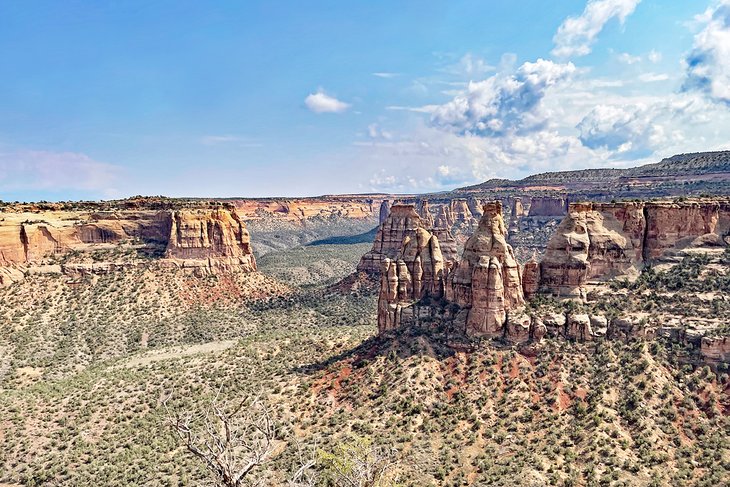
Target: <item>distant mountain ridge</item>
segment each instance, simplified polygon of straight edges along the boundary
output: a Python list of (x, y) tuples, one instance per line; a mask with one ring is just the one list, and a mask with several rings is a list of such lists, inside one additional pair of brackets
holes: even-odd
[(522, 188), (530, 186), (547, 185), (569, 185), (597, 183), (605, 182), (612, 183), (619, 183), (623, 180), (639, 178), (652, 178), (685, 177), (715, 174), (727, 174), (730, 178), (730, 151), (715, 151), (674, 155), (659, 162), (625, 169), (609, 168), (603, 168), (566, 171), (547, 172), (532, 175), (520, 180), (494, 179), (475, 185), (456, 189), (455, 191), (479, 191), (497, 188)]

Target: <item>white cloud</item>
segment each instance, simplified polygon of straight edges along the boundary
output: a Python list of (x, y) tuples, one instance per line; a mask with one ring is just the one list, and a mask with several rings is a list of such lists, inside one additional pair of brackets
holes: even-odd
[(326, 94), (321, 90), (317, 92), (309, 95), (305, 99), (304, 103), (313, 113), (341, 113), (349, 109), (351, 105)]
[(373, 76), (387, 79), (396, 77), (401, 75), (399, 73), (387, 72), (375, 72), (370, 74)]
[(670, 79), (669, 75), (662, 73), (643, 73), (639, 76), (639, 80), (645, 83), (650, 83), (657, 82), (666, 81)]
[(392, 133), (382, 129), (378, 124), (375, 123), (368, 125), (368, 136), (372, 139), (380, 139), (389, 140), (393, 138)]
[(547, 60), (539, 59), (534, 63), (526, 62), (512, 75), (497, 74), (480, 82), (470, 82), (466, 91), (449, 102), (432, 109), (431, 122), (434, 126), (451, 129), (457, 132), (493, 136), (512, 131), (534, 130), (545, 122), (545, 117), (540, 112), (540, 104), (548, 88), (569, 78), (577, 70), (572, 63), (560, 64)]
[(628, 53), (622, 53), (618, 55), (618, 60), (623, 63), (628, 65), (632, 65), (641, 62), (642, 60), (641, 56), (634, 56)]
[(621, 155), (633, 157), (644, 157), (650, 154), (665, 141), (664, 127), (657, 123), (657, 112), (643, 105), (612, 106), (608, 105), (598, 105), (584, 117), (577, 127), (580, 133), (579, 138), (583, 145), (592, 149), (604, 148), (616, 152)]
[(696, 90), (703, 93), (711, 99), (715, 101), (730, 105), (730, 0), (719, 0), (713, 7), (709, 8), (701, 18), (705, 27), (695, 36), (693, 50), (686, 59), (687, 76), (683, 88), (688, 91)]
[(660, 63), (663, 57), (662, 53), (655, 50), (651, 50), (647, 56), (650, 62), (654, 63), (655, 64)]
[(641, 0), (589, 0), (584, 11), (580, 16), (567, 18), (559, 28), (553, 39), (555, 46), (552, 52), (555, 56), (564, 57), (588, 55), (591, 51), (591, 47), (606, 23), (615, 17), (622, 23), (633, 12)]
[(0, 153), (0, 190), (9, 191), (51, 191), (74, 190), (100, 191), (106, 193), (114, 192), (113, 186), (121, 174), (121, 169), (116, 166), (96, 161), (83, 153), (19, 150)]

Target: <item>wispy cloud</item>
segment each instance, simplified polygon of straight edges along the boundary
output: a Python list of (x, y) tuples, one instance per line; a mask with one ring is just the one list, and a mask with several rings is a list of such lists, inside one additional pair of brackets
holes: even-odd
[(388, 72), (375, 72), (370, 74), (373, 76), (386, 79), (393, 78), (400, 76), (400, 73)]
[(582, 14), (576, 17), (568, 17), (559, 28), (553, 39), (555, 47), (552, 51), (553, 55), (560, 57), (583, 56), (589, 54), (598, 36), (608, 21), (616, 17), (622, 24), (628, 16), (632, 14), (641, 0), (589, 0)]
[(349, 109), (352, 105), (339, 100), (336, 98), (326, 94), (321, 89), (317, 92), (309, 95), (305, 98), (304, 102), (308, 109), (315, 113), (342, 113)]

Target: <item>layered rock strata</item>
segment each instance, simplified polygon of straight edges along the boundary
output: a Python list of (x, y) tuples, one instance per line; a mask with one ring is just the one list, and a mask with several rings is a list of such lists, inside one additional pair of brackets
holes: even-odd
[(502, 216), (502, 206), (500, 201), (484, 204), (483, 214), (476, 231), (466, 242), (461, 260), (450, 274), (447, 289), (447, 299), (468, 310), (466, 325), (467, 334), (474, 335), (496, 336), (502, 334), (507, 312), (525, 304), (520, 270), (511, 247), (506, 241), (506, 230)]
[[(61, 211), (38, 213), (4, 213), (0, 215), (0, 286), (22, 279), (24, 272), (39, 266), (49, 269), (72, 269), (77, 273), (84, 269), (116, 269), (125, 267), (129, 262), (99, 262), (99, 251), (123, 254), (115, 259), (123, 259), (125, 252), (132, 256), (138, 251), (149, 250), (155, 255), (164, 255), (159, 261), (166, 265), (197, 268), (212, 271), (219, 269), (254, 271), (256, 267), (246, 227), (233, 209), (209, 209), (161, 210), (128, 210), (88, 213)], [(59, 265), (69, 255), (82, 262)]]
[(549, 242), (541, 266), (541, 285), (550, 292), (559, 296), (578, 297), (585, 294), (585, 286), (590, 280), (603, 281), (619, 277), (632, 279), (636, 277), (645, 265), (670, 257), (679, 250), (696, 247), (727, 246), (730, 229), (730, 201), (698, 200), (678, 202), (571, 203), (568, 213)]
[[(511, 247), (506, 241), (506, 231), (502, 215), (502, 207), (500, 202), (484, 204), (482, 211), (483, 215), (476, 231), (466, 242), (461, 260), (452, 267), (443, 256), (438, 237), (422, 228), (415, 230), (413, 236), (404, 237), (397, 259), (384, 259), (378, 308), (378, 325), (381, 332), (393, 329), (418, 316), (418, 307), (413, 305), (425, 297), (443, 297), (459, 309), (455, 319), (467, 335), (494, 337), (512, 335), (519, 339), (531, 336), (531, 320), (519, 312), (525, 301), (521, 272)], [(505, 328), (510, 312), (512, 316), (510, 332)]]
[(387, 259), (393, 260), (397, 258), (407, 237), (413, 238), (420, 228), (436, 235), (441, 243), (442, 253), (445, 261), (452, 262), (456, 260), (456, 244), (448, 228), (432, 228), (418, 213), (414, 205), (395, 204), (391, 207), (388, 217), (379, 227), (371, 250), (362, 257), (357, 267), (357, 271), (375, 275), (381, 274), (382, 268), (381, 264)]
[(412, 316), (412, 304), (428, 297), (440, 298), (444, 291), (445, 264), (438, 237), (422, 228), (417, 228), (411, 235), (407, 235), (404, 239), (398, 256), (393, 260), (386, 258), (382, 261), (381, 276), (381, 284), (378, 305), (378, 328), (381, 333), (399, 327), (404, 318), (404, 314)]

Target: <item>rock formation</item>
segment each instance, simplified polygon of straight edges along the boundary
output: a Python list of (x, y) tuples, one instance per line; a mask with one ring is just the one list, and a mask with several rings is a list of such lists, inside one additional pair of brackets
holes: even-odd
[(541, 277), (540, 276), (540, 264), (537, 259), (537, 254), (533, 253), (531, 259), (525, 263), (522, 273), (522, 278), (523, 292), (526, 299), (529, 299), (536, 295), (539, 290)]
[(221, 209), (215, 210), (185, 210), (173, 212), (171, 216), (171, 228), (165, 256), (179, 263), (184, 267), (192, 267), (212, 269), (238, 269), (249, 272), (257, 270), (251, 247), (249, 233), (244, 224), (236, 213)]
[(387, 218), (390, 211), (391, 205), (391, 204), (389, 200), (385, 200), (381, 203), (379, 213), (379, 224), (382, 224)]
[(468, 225), (473, 223), (475, 219), (474, 218), (469, 207), (468, 201), (465, 199), (456, 199), (451, 201), (451, 213), (453, 217), (454, 224), (463, 224)]
[(432, 229), (428, 224), (417, 212), (414, 205), (394, 204), (391, 208), (387, 219), (380, 225), (371, 250), (362, 257), (357, 267), (357, 271), (375, 275), (382, 271), (382, 263), (387, 259), (393, 260), (397, 258), (407, 237), (412, 239), (416, 234), (417, 230), (421, 229), (426, 230), (436, 235), (440, 241), (444, 260), (448, 262), (456, 260), (456, 245), (447, 228)]
[(730, 229), (730, 201), (697, 200), (673, 203), (665, 202), (575, 203), (570, 205), (568, 213), (549, 242), (546, 252), (541, 264), (541, 284), (555, 294), (562, 296), (580, 296), (584, 294), (586, 285), (590, 280), (603, 281), (618, 277), (635, 278), (646, 264), (669, 256), (676, 251), (690, 247), (724, 246)]
[(511, 247), (506, 243), (506, 230), (502, 216), (502, 206), (500, 201), (484, 204), (483, 214), (476, 231), (466, 242), (461, 260), (449, 276), (449, 285), (447, 289), (447, 299), (469, 310), (466, 322), (467, 334), (495, 336), (501, 334), (507, 312), (524, 304), (524, 296), (519, 268)]
[(435, 219), (435, 226), (441, 228), (452, 228), (454, 225), (454, 218), (452, 210), (450, 205), (443, 204), (438, 207), (438, 211), (437, 215)]
[[(248, 232), (235, 211), (220, 208), (192, 210), (124, 210), (88, 213), (68, 211), (58, 211), (42, 213), (3, 213), (0, 225), (0, 286), (22, 279), (23, 272), (18, 270), (54, 264), (48, 259), (61, 258), (72, 253), (82, 260), (92, 251), (118, 248), (137, 249), (159, 249), (165, 253), (164, 264), (201, 268), (252, 271), (256, 269)], [(56, 266), (60, 272), (66, 269), (104, 268), (117, 269), (125, 267), (121, 262), (95, 262), (86, 257), (87, 262), (78, 262), (73, 265)]]
[(429, 228), (431, 228), (435, 226), (434, 218), (431, 212), (430, 207), (428, 200), (425, 199), (420, 201), (419, 206), (418, 212), (421, 217)]
[(395, 260), (386, 258), (382, 261), (380, 294), (378, 304), (378, 328), (381, 333), (399, 327), (402, 321), (404, 313), (409, 313), (411, 318), (413, 311), (412, 304), (426, 297), (442, 297), (444, 290), (444, 279), (445, 263), (437, 237), (423, 228), (418, 228), (404, 238), (399, 254)]
[(568, 207), (568, 201), (567, 197), (556, 197), (552, 196), (548, 197), (542, 196), (531, 197), (531, 202), (529, 212), (529, 216), (533, 217), (536, 216), (560, 216), (566, 214)]
[[(411, 318), (417, 311), (413, 304), (426, 296), (443, 296), (462, 310), (463, 328), (468, 335), (496, 337), (505, 335), (505, 326), (508, 314), (524, 304), (524, 297), (519, 266), (516, 261), (511, 247), (507, 243), (501, 203), (495, 202), (484, 205), (482, 218), (476, 231), (467, 241), (460, 262), (451, 269), (441, 252), (437, 237), (421, 228), (416, 229), (412, 234), (404, 237), (398, 258), (384, 260), (378, 309), (379, 329), (385, 331), (400, 326), (404, 321), (404, 311)], [(523, 319), (516, 328), (521, 336), (529, 333), (530, 326), (528, 321), (526, 333)], [(516, 324), (519, 314), (515, 314)]]

